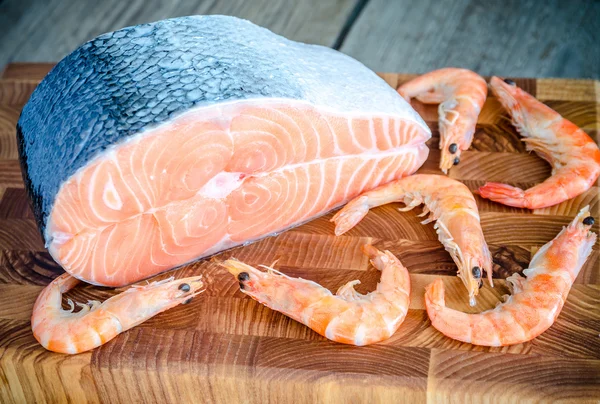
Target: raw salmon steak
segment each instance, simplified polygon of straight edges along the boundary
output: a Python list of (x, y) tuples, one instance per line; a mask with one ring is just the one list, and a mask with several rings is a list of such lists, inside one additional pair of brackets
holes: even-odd
[(111, 286), (129, 284), (186, 263), (296, 226), (342, 205), (360, 193), (397, 178), (414, 173), (427, 158), (430, 131), (417, 114), (391, 87), (360, 63), (340, 53), (324, 47), (293, 42), (241, 19), (221, 16), (200, 16), (173, 19), (131, 27), (105, 34), (85, 44), (63, 59), (42, 81), (23, 110), (17, 129), (23, 175), (41, 233), (53, 258), (72, 275), (93, 284)]

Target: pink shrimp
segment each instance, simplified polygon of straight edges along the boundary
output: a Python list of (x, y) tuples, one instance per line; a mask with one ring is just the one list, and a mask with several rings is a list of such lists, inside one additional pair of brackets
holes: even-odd
[(365, 295), (360, 294), (353, 288), (359, 281), (352, 281), (341, 287), (335, 295), (317, 283), (299, 278), (292, 278), (268, 267), (266, 272), (257, 269), (234, 259), (228, 259), (220, 264), (236, 277), (240, 284), (241, 291), (272, 309), (280, 312), (307, 326), (328, 339), (343, 343), (357, 345), (367, 345), (387, 339), (395, 332), (404, 320), (408, 310), (410, 289), (410, 278), (407, 270), (394, 255), (388, 251), (382, 252), (369, 245), (364, 245), (363, 252), (369, 257), (372, 264), (381, 271), (381, 279), (375, 291)]
[(461, 151), (467, 150), (472, 142), (478, 117), (487, 96), (487, 84), (483, 78), (470, 70), (455, 68), (443, 68), (422, 75), (400, 86), (397, 91), (408, 101), (413, 97), (424, 103), (439, 103), (438, 111), (439, 117), (441, 159), (440, 168), (445, 174), (454, 165), (459, 164)]
[(470, 304), (475, 305), (479, 289), (482, 284), (482, 269), (486, 271), (490, 284), (492, 284), (492, 259), (482, 231), (476, 201), (467, 186), (446, 176), (438, 175), (416, 174), (387, 184), (365, 193), (351, 201), (330, 220), (336, 224), (335, 234), (340, 235), (354, 227), (368, 212), (371, 208), (398, 201), (404, 202), (406, 207), (398, 210), (403, 211), (410, 210), (421, 204), (426, 204), (421, 216), (430, 213), (430, 217), (421, 223), (425, 224), (434, 221), (439, 240), (450, 254), (458, 268), (458, 275), (462, 280), (469, 294)]
[(448, 337), (465, 342), (485, 346), (501, 346), (517, 344), (531, 340), (545, 331), (554, 323), (564, 304), (571, 287), (581, 268), (590, 254), (596, 239), (596, 234), (589, 231), (595, 220), (589, 215), (589, 208), (585, 207), (568, 226), (561, 231), (554, 239), (546, 244), (536, 253), (531, 261), (528, 269), (524, 270), (525, 278), (516, 273), (506, 279), (513, 292), (502, 304), (491, 310), (475, 314), (468, 314), (445, 307), (443, 280), (438, 279), (426, 287), (425, 301), (428, 314), (433, 326)]
[(38, 297), (35, 303), (31, 320), (33, 333), (37, 341), (48, 350), (61, 353), (75, 354), (90, 350), (103, 344), (125, 331), (143, 322), (159, 313), (186, 302), (203, 291), (203, 283), (198, 276), (175, 280), (171, 278), (143, 286), (134, 286), (122, 293), (112, 297), (102, 303), (98, 301), (91, 301), (86, 304), (76, 303), (82, 310), (73, 313), (74, 303), (69, 299), (70, 311), (61, 308), (62, 296), (80, 281), (66, 273), (51, 282)]
[(519, 88), (510, 80), (504, 81), (497, 77), (492, 77), (490, 84), (491, 90), (511, 116), (513, 123), (522, 136), (528, 150), (532, 150), (552, 165), (552, 175), (542, 183), (526, 190), (499, 183), (487, 183), (479, 189), (480, 196), (510, 206), (533, 209), (548, 207), (575, 197), (589, 189), (600, 176), (600, 150), (595, 142), (581, 129), (550, 108)]

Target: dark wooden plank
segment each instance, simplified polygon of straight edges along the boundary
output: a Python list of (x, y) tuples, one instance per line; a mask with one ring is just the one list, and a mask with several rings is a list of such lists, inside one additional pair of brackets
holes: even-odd
[(24, 188), (11, 188), (6, 188), (3, 196), (0, 197), (0, 219), (34, 219), (33, 213), (30, 206), (28, 197)]
[(35, 221), (30, 219), (2, 219), (0, 222), (0, 250), (21, 250), (44, 251), (45, 247)]
[(597, 46), (600, 16), (600, 4), (581, 0), (568, 2), (557, 0), (542, 2), (534, 1), (482, 2), (474, 0), (445, 2), (443, 8), (434, 0), (415, 2), (407, 0), (394, 1), (380, 0), (371, 0), (352, 28), (341, 50), (363, 62), (368, 66), (378, 71), (399, 71), (420, 73), (447, 66), (465, 67), (486, 75), (497, 75), (531, 77), (600, 77), (596, 64), (600, 57), (600, 50)]
[[(167, 18), (189, 15), (216, 14), (232, 15), (244, 18), (294, 40), (325, 45), (332, 45), (353, 6), (353, 0), (313, 0), (297, 3), (292, 7), (286, 0), (250, 0), (186, 2), (163, 2), (159, 0), (136, 0), (125, 2), (117, 0), (108, 0), (100, 2), (91, 0), (71, 1), (56, 0), (46, 1), (29, 1), (25, 3), (18, 0), (5, 0), (0, 6), (0, 14), (11, 13), (13, 18), (6, 19), (0, 39), (0, 68), (10, 61), (33, 62), (58, 61), (84, 42), (104, 33), (125, 27)], [(307, 21), (310, 21), (310, 29), (306, 29)]]

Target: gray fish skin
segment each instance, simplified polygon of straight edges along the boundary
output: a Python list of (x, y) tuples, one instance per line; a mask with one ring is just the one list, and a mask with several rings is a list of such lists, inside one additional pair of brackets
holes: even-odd
[(55, 199), (62, 183), (108, 148), (198, 106), (255, 98), (280, 98), (306, 101), (342, 112), (387, 113), (415, 121), (429, 131), (419, 116), (387, 84), (359, 62), (340, 53), (324, 47), (293, 42), (244, 20), (222, 16), (197, 16), (172, 19), (126, 28), (102, 35), (85, 44), (63, 59), (46, 77), (36, 89), (23, 110), (17, 125), (17, 136), (23, 176), (42, 236)]

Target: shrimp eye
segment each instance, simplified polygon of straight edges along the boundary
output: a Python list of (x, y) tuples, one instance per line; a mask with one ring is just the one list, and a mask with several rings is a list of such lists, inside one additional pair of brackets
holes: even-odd
[(476, 266), (472, 268), (472, 273), (474, 277), (474, 278), (479, 279), (481, 276), (481, 271), (480, 267)]
[(453, 154), (457, 152), (457, 148), (458, 148), (456, 143), (451, 143), (453, 144), (450, 144), (449, 148), (449, 152)]
[(189, 292), (191, 288), (190, 289), (190, 285), (186, 283), (183, 283), (179, 285), (179, 289), (184, 292)]
[(246, 272), (240, 272), (238, 275), (238, 279), (241, 283), (242, 282), (249, 280), (250, 277), (248, 273)]
[(458, 165), (460, 161), (460, 158), (458, 157), (456, 157), (453, 162), (454, 165)]
[(510, 85), (515, 86), (516, 84), (513, 80), (509, 79), (504, 79), (504, 82)]
[(584, 225), (592, 226), (595, 222), (594, 218), (591, 216), (589, 216), (582, 220)]
[(244, 283), (240, 282), (239, 281), (239, 286), (242, 291), (243, 289), (244, 291), (245, 287)]

